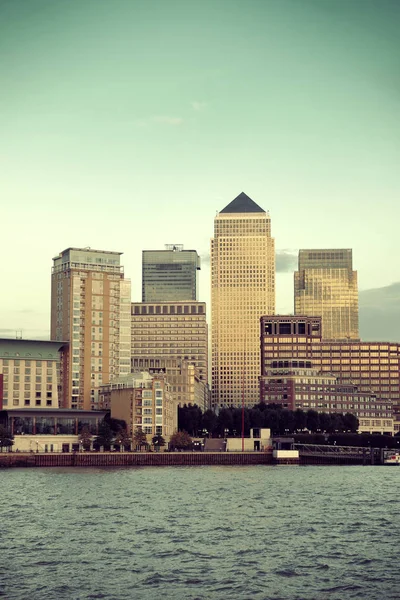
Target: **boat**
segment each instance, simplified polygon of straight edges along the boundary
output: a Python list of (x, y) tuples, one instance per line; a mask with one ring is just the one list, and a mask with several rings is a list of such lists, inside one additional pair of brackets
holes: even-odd
[(385, 455), (383, 463), (385, 465), (399, 465), (400, 467), (400, 452), (391, 452)]

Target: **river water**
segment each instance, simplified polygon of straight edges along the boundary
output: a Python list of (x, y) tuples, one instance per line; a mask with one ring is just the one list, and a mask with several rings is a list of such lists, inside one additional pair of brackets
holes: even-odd
[(185, 600), (250, 599), (269, 600), (398, 599), (400, 595), (399, 552), (400, 527), (399, 468), (379, 467), (207, 467), (122, 468), (112, 469), (13, 469), (0, 471), (1, 506), (0, 553), (0, 595), (8, 600), (125, 600), (180, 599)]

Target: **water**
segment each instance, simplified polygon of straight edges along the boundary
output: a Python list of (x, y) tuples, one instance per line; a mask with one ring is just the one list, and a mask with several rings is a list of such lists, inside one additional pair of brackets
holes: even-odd
[(386, 467), (256, 467), (197, 467), (93, 469), (18, 469), (1, 471), (0, 595), (8, 600), (126, 600), (178, 599), (187, 600), (245, 599), (270, 600), (396, 599), (400, 597), (398, 572), (400, 528), (399, 469)]

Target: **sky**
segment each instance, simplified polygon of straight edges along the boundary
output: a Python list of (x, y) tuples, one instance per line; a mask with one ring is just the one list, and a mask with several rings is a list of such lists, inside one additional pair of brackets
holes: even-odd
[(0, 335), (13, 337), (16, 331), (29, 338), (49, 336), (52, 257), (69, 246), (121, 251), (126, 276), (132, 280), (132, 301), (141, 301), (141, 249), (158, 249), (169, 243), (179, 243), (203, 256), (200, 299), (209, 302), (209, 248), (214, 216), (242, 191), (270, 213), (277, 251), (277, 313), (293, 313), (293, 272), (298, 248), (351, 248), (360, 288), (360, 326), (363, 339), (400, 340), (400, 237), (398, 233), (400, 177), (400, 2), (393, 0), (162, 0), (0, 0), (0, 146), (1, 256)]

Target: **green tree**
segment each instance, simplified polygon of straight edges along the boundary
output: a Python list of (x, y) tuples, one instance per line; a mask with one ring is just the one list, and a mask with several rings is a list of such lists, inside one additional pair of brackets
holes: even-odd
[(206, 411), (205, 412), (202, 417), (202, 431), (206, 430), (210, 438), (215, 431), (216, 431), (217, 425), (217, 416), (213, 410), (210, 409)]
[(191, 449), (192, 445), (192, 440), (190, 436), (187, 432), (183, 431), (177, 431), (171, 436), (169, 444), (171, 449), (186, 450)]
[(294, 413), (295, 421), (295, 428), (296, 430), (301, 432), (302, 431), (306, 428), (306, 416), (305, 412), (301, 409), (297, 409)]
[(250, 422), (249, 411), (246, 406), (243, 412), (242, 408), (237, 408), (233, 409), (232, 413), (233, 419), (233, 425), (234, 435), (238, 437), (242, 436), (242, 419), (244, 416), (244, 436), (248, 436), (250, 432)]
[(233, 417), (231, 409), (222, 408), (219, 412), (217, 419), (217, 430), (220, 435), (224, 437), (226, 430), (232, 431), (233, 427)]
[(318, 431), (319, 427), (319, 415), (315, 410), (309, 409), (306, 414), (307, 424), (307, 429), (312, 432), (315, 433)]
[(112, 418), (108, 415), (105, 417), (106, 423), (107, 421), (109, 425), (112, 432), (112, 433), (116, 434), (121, 430), (126, 430), (127, 426), (125, 420), (118, 419)]
[(355, 434), (358, 430), (359, 425), (359, 421), (357, 417), (353, 414), (349, 413), (346, 413), (343, 417), (343, 426), (345, 431), (349, 431)]
[(249, 411), (250, 425), (251, 428), (262, 428), (264, 424), (264, 414), (259, 408), (255, 407)]
[(113, 442), (114, 436), (109, 424), (107, 421), (103, 420), (103, 422), (99, 425), (98, 434), (93, 443), (97, 446), (103, 447), (105, 450), (109, 450), (111, 445)]
[(286, 435), (293, 432), (295, 427), (295, 418), (293, 412), (286, 409), (282, 409), (284, 410), (278, 411), (279, 427), (279, 431), (281, 435)]
[(11, 448), (14, 443), (13, 438), (13, 437), (6, 428), (2, 425), (0, 425), (0, 448)]
[(90, 450), (92, 439), (92, 435), (87, 425), (84, 425), (79, 435), (79, 441), (85, 451), (86, 451)]
[(129, 448), (131, 443), (131, 439), (128, 432), (126, 428), (120, 428), (117, 432), (115, 437), (115, 441), (120, 447), (122, 447), (125, 451), (127, 447)]
[(323, 412), (319, 414), (319, 427), (322, 433), (323, 432), (330, 432), (332, 423), (332, 415)]
[(135, 447), (140, 449), (144, 446), (148, 445), (147, 441), (147, 437), (146, 435), (140, 427), (137, 427), (133, 435), (133, 440)]
[(264, 412), (264, 427), (269, 428), (271, 431), (272, 435), (277, 435), (279, 432), (279, 412), (281, 411), (276, 410), (266, 409)]
[(162, 447), (166, 445), (166, 444), (165, 440), (161, 434), (156, 434), (152, 439), (152, 443), (157, 452), (158, 450), (159, 452), (160, 447)]

